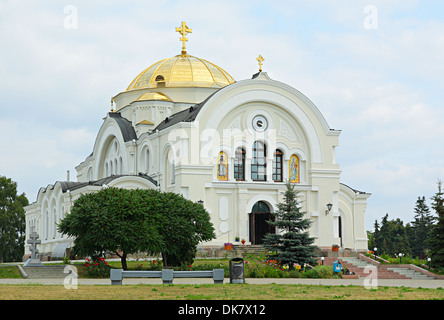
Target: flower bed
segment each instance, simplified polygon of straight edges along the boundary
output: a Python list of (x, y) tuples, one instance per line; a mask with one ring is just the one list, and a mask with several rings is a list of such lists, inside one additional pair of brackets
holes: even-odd
[(318, 265), (313, 267), (309, 265), (305, 267), (294, 263), (292, 270), (287, 265), (283, 266), (276, 260), (267, 260), (264, 253), (260, 255), (248, 255), (246, 260), (244, 260), (245, 266), (245, 274), (246, 278), (338, 278), (339, 276), (334, 274), (332, 266), (326, 266)]
[(106, 258), (99, 258), (96, 260), (91, 260), (87, 258), (83, 267), (86, 272), (86, 276), (88, 277), (95, 278), (106, 278), (110, 276), (110, 267), (105, 259)]

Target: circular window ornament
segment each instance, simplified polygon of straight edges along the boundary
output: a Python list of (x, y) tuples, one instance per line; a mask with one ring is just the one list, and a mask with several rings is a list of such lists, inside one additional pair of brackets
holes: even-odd
[(268, 124), (267, 120), (264, 116), (260, 115), (254, 116), (252, 124), (255, 131), (262, 132), (266, 130), (268, 126)]

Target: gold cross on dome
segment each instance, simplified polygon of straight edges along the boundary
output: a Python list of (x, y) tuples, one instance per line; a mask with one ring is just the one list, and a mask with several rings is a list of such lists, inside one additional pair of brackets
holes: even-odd
[(259, 72), (263, 71), (262, 70), (262, 64), (263, 66), (262, 61), (263, 63), (264, 59), (260, 54), (259, 57), (255, 59), (259, 62)]
[(182, 52), (182, 56), (186, 54), (185, 42), (188, 41), (188, 37), (187, 39), (186, 36), (188, 33), (192, 33), (192, 29), (187, 27), (186, 22), (183, 22), (182, 20), (181, 27), (176, 27), (176, 32), (178, 32), (183, 36), (179, 39), (183, 42)]

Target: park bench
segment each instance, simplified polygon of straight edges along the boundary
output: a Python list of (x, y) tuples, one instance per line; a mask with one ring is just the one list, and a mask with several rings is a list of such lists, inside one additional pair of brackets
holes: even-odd
[(171, 284), (174, 278), (213, 278), (215, 284), (223, 284), (224, 276), (224, 269), (218, 269), (199, 271), (175, 271), (171, 269), (163, 269), (160, 271), (126, 271), (122, 269), (110, 269), (110, 275), (111, 285), (122, 285), (123, 278), (162, 278), (163, 284)]

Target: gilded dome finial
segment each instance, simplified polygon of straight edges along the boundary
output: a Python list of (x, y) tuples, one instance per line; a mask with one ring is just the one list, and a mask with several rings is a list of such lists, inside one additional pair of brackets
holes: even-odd
[(189, 39), (185, 37), (188, 33), (192, 33), (192, 29), (187, 27), (186, 22), (182, 21), (181, 26), (182, 27), (176, 27), (176, 32), (179, 32), (182, 36), (179, 40), (183, 42), (182, 51), (182, 55), (186, 55), (186, 51), (185, 42), (189, 41), (187, 40)]
[(259, 72), (263, 71), (262, 70), (262, 64), (263, 66), (262, 61), (263, 63), (264, 59), (260, 54), (258, 58), (255, 59), (258, 61), (259, 67)]

